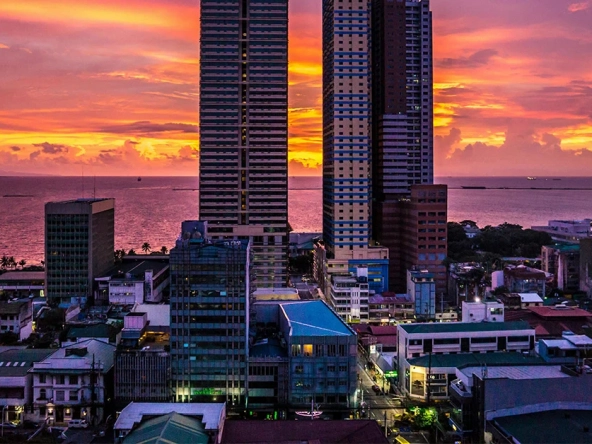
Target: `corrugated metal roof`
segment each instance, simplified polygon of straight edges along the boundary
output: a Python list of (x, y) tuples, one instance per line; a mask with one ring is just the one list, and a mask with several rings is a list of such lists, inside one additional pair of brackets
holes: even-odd
[[(561, 366), (557, 365), (549, 366), (543, 366), (537, 365), (535, 366), (524, 365), (520, 366), (509, 366), (487, 367), (487, 379), (503, 378), (519, 380), (524, 379), (546, 379), (571, 377), (565, 373), (561, 372)], [(484, 370), (482, 366), (477, 367), (467, 367), (461, 370), (464, 374), (470, 377), (474, 374), (479, 376), (483, 374)]]
[(291, 336), (346, 336), (355, 335), (354, 331), (333, 311), (322, 301), (312, 301), (308, 302), (303, 302), (285, 303), (281, 304), (281, 309), (292, 327)]
[(124, 444), (159, 444), (182, 443), (205, 444), (209, 443), (209, 437), (204, 431), (203, 425), (198, 420), (172, 412), (172, 413), (148, 420), (140, 425), (137, 429), (133, 430), (124, 440)]
[(434, 323), (398, 324), (400, 328), (411, 334), (420, 334), (431, 333), (429, 334), (447, 333), (479, 332), (525, 330), (532, 329), (526, 321), (516, 321), (514, 322), (496, 322), (492, 323), (486, 322), (468, 323), (458, 322)]

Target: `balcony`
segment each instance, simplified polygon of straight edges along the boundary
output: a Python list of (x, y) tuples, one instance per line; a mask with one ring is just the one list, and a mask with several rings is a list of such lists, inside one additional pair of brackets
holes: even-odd
[(462, 400), (463, 402), (472, 398), (472, 394), (470, 390), (465, 386), (463, 382), (457, 379), (452, 381), (450, 385), (451, 392), (449, 393), (456, 395), (456, 397)]

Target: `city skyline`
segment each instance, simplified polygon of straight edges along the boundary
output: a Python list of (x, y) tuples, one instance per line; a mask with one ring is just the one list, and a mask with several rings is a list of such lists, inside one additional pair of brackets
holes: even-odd
[[(5, 62), (0, 69), (0, 173), (39, 173), (105, 175), (131, 174), (144, 175), (194, 174), (197, 169), (198, 121), (198, 8), (193, 0), (133, 0), (122, 7), (119, 2), (51, 2), (39, 0), (20, 4), (0, 4), (0, 52)], [(435, 175), (585, 175), (591, 164), (592, 118), (589, 104), (592, 97), (591, 59), (592, 35), (588, 26), (592, 12), (591, 1), (525, 1), (509, 6), (506, 2), (432, 1), (434, 35)], [(304, 0), (290, 4), (290, 175), (320, 175), (322, 127), (321, 122), (321, 1)]]

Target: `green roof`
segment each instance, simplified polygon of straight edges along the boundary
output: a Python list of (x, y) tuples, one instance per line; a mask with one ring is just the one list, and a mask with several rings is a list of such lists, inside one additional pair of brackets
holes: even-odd
[(308, 301), (304, 302), (289, 302), (281, 304), (281, 308), (292, 328), (291, 336), (354, 336), (355, 332), (333, 311), (322, 301)]
[(410, 334), (425, 334), (452, 333), (475, 332), (505, 331), (526, 330), (532, 329), (526, 321), (515, 321), (513, 322), (478, 322), (470, 323), (456, 322), (434, 323), (399, 324), (398, 327)]
[(586, 426), (588, 430), (592, 430), (592, 410), (554, 410), (527, 414), (496, 418), (492, 420), (506, 433), (511, 435), (522, 444), (561, 444), (584, 443), (592, 443), (592, 433), (584, 431)]
[(53, 349), (24, 349), (16, 347), (15, 349), (11, 349), (0, 353), (0, 377), (12, 377), (25, 376), (35, 362), (40, 362), (56, 351)]
[(146, 421), (124, 438), (124, 444), (165, 444), (178, 443), (207, 444), (209, 440), (208, 435), (204, 432), (204, 428), (200, 421), (173, 412)]
[(80, 338), (108, 338), (115, 337), (117, 333), (116, 329), (112, 326), (104, 323), (97, 324), (77, 327), (71, 327), (67, 334), (67, 338), (71, 339)]
[(451, 354), (436, 355), (432, 354), (430, 364), (430, 356), (428, 355), (416, 358), (407, 359), (410, 365), (420, 367), (429, 367), (436, 368), (440, 367), (455, 368), (461, 368), (469, 366), (475, 366), (488, 365), (492, 366), (501, 365), (529, 365), (546, 364), (542, 358), (536, 357), (525, 356), (518, 352), (496, 352), (492, 353), (473, 353)]

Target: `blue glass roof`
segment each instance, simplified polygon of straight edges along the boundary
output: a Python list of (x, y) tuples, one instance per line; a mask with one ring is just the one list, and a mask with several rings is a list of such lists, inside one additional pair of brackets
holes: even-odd
[(355, 335), (355, 333), (345, 322), (322, 301), (301, 302), (285, 303), (281, 304), (281, 308), (292, 328), (291, 336), (346, 336)]

